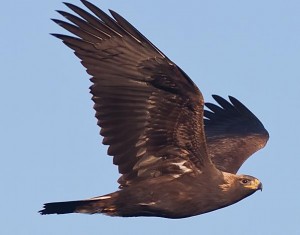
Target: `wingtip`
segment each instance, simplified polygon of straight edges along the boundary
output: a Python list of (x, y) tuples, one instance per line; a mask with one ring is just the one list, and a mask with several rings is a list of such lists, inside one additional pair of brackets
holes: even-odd
[(245, 106), (241, 101), (236, 98), (232, 96), (229, 96), (229, 99), (230, 101), (236, 109), (237, 109), (241, 112), (247, 113), (247, 114), (252, 116), (252, 117), (257, 119), (257, 118), (250, 110), (250, 109)]
[(61, 40), (63, 40), (64, 35), (55, 33), (51, 33), (49, 34)]
[(222, 97), (216, 94), (212, 94), (212, 97), (215, 99), (219, 97)]
[(237, 102), (235, 103), (241, 103), (238, 99), (230, 95), (228, 97), (231, 103)]
[(93, 7), (97, 7), (95, 5), (90, 2), (86, 0), (80, 0), (82, 4), (89, 8), (89, 6)]
[(71, 3), (67, 2), (63, 2), (63, 4), (67, 6), (69, 9), (70, 7), (71, 6), (75, 6)]
[(67, 13), (66, 12), (61, 10), (56, 10), (57, 13), (63, 16)]
[(108, 10), (113, 17), (115, 15), (120, 16), (118, 13), (111, 9), (108, 9)]
[(55, 23), (59, 25), (62, 25), (64, 22), (62, 20), (51, 18), (51, 20)]
[(221, 96), (214, 94), (212, 96), (215, 100), (216, 101), (219, 103), (220, 102), (227, 102), (228, 104), (228, 101), (224, 98)]
[(70, 9), (74, 11), (76, 10), (74, 9), (81, 9), (79, 7), (71, 3), (67, 2), (63, 2), (64, 6), (65, 5)]

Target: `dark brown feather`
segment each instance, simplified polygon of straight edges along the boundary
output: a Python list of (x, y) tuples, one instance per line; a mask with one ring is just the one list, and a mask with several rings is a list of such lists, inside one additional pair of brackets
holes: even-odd
[[(92, 76), (91, 80), (93, 84), (91, 88), (92, 98), (95, 103), (94, 107), (103, 138), (103, 144), (109, 145), (108, 154), (114, 156), (113, 163), (119, 166), (119, 172), (124, 175), (120, 178), (121, 187), (130, 185), (132, 181), (139, 181), (146, 178), (166, 174), (172, 174), (169, 159), (175, 163), (182, 161), (189, 161), (201, 172), (204, 168), (215, 169), (207, 153), (203, 125), (203, 107), (204, 103), (202, 94), (189, 77), (121, 16), (111, 10), (113, 19), (92, 4), (86, 1), (81, 2), (95, 14), (94, 16), (71, 4), (65, 4), (82, 18), (60, 11), (58, 12), (74, 24), (67, 23), (60, 20), (53, 20), (58, 24), (78, 37), (77, 38), (54, 34), (68, 46), (74, 50), (76, 55), (80, 58), (88, 73)], [(178, 165), (176, 170), (172, 173), (178, 174)]]
[(235, 98), (230, 96), (229, 98), (230, 102), (217, 95), (213, 95), (213, 97), (220, 106), (210, 103), (206, 103), (205, 106), (211, 110), (205, 110), (204, 116), (205, 130), (209, 154), (213, 162), (218, 169), (235, 174), (244, 162), (254, 153), (266, 145), (267, 140), (268, 142), (269, 135), (263, 125), (255, 115), (239, 101)]

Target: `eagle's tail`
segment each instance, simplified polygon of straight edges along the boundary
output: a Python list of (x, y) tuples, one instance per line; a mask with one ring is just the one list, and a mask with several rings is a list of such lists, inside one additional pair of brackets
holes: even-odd
[(43, 215), (50, 214), (57, 214), (78, 213), (85, 213), (89, 214), (100, 213), (104, 213), (108, 215), (114, 215), (116, 211), (116, 209), (114, 205), (113, 204), (114, 200), (114, 196), (115, 195), (111, 194), (110, 195), (102, 196), (89, 199), (85, 200), (73, 201), (57, 202), (53, 202), (44, 204), (44, 208), (38, 212)]

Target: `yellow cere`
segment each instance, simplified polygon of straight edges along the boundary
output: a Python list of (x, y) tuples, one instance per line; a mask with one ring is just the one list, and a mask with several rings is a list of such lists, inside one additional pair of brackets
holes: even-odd
[(257, 179), (254, 180), (250, 182), (252, 183), (249, 185), (245, 185), (245, 187), (252, 189), (257, 189), (260, 184), (260, 181)]

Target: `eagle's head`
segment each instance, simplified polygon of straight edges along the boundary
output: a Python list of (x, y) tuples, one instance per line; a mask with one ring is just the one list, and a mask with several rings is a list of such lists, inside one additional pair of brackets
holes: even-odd
[(224, 178), (224, 183), (220, 185), (221, 190), (223, 191), (226, 196), (226, 199), (232, 204), (241, 200), (249, 196), (258, 190), (262, 190), (263, 187), (261, 182), (256, 178), (252, 176), (246, 175), (236, 175), (229, 173), (223, 172)]

